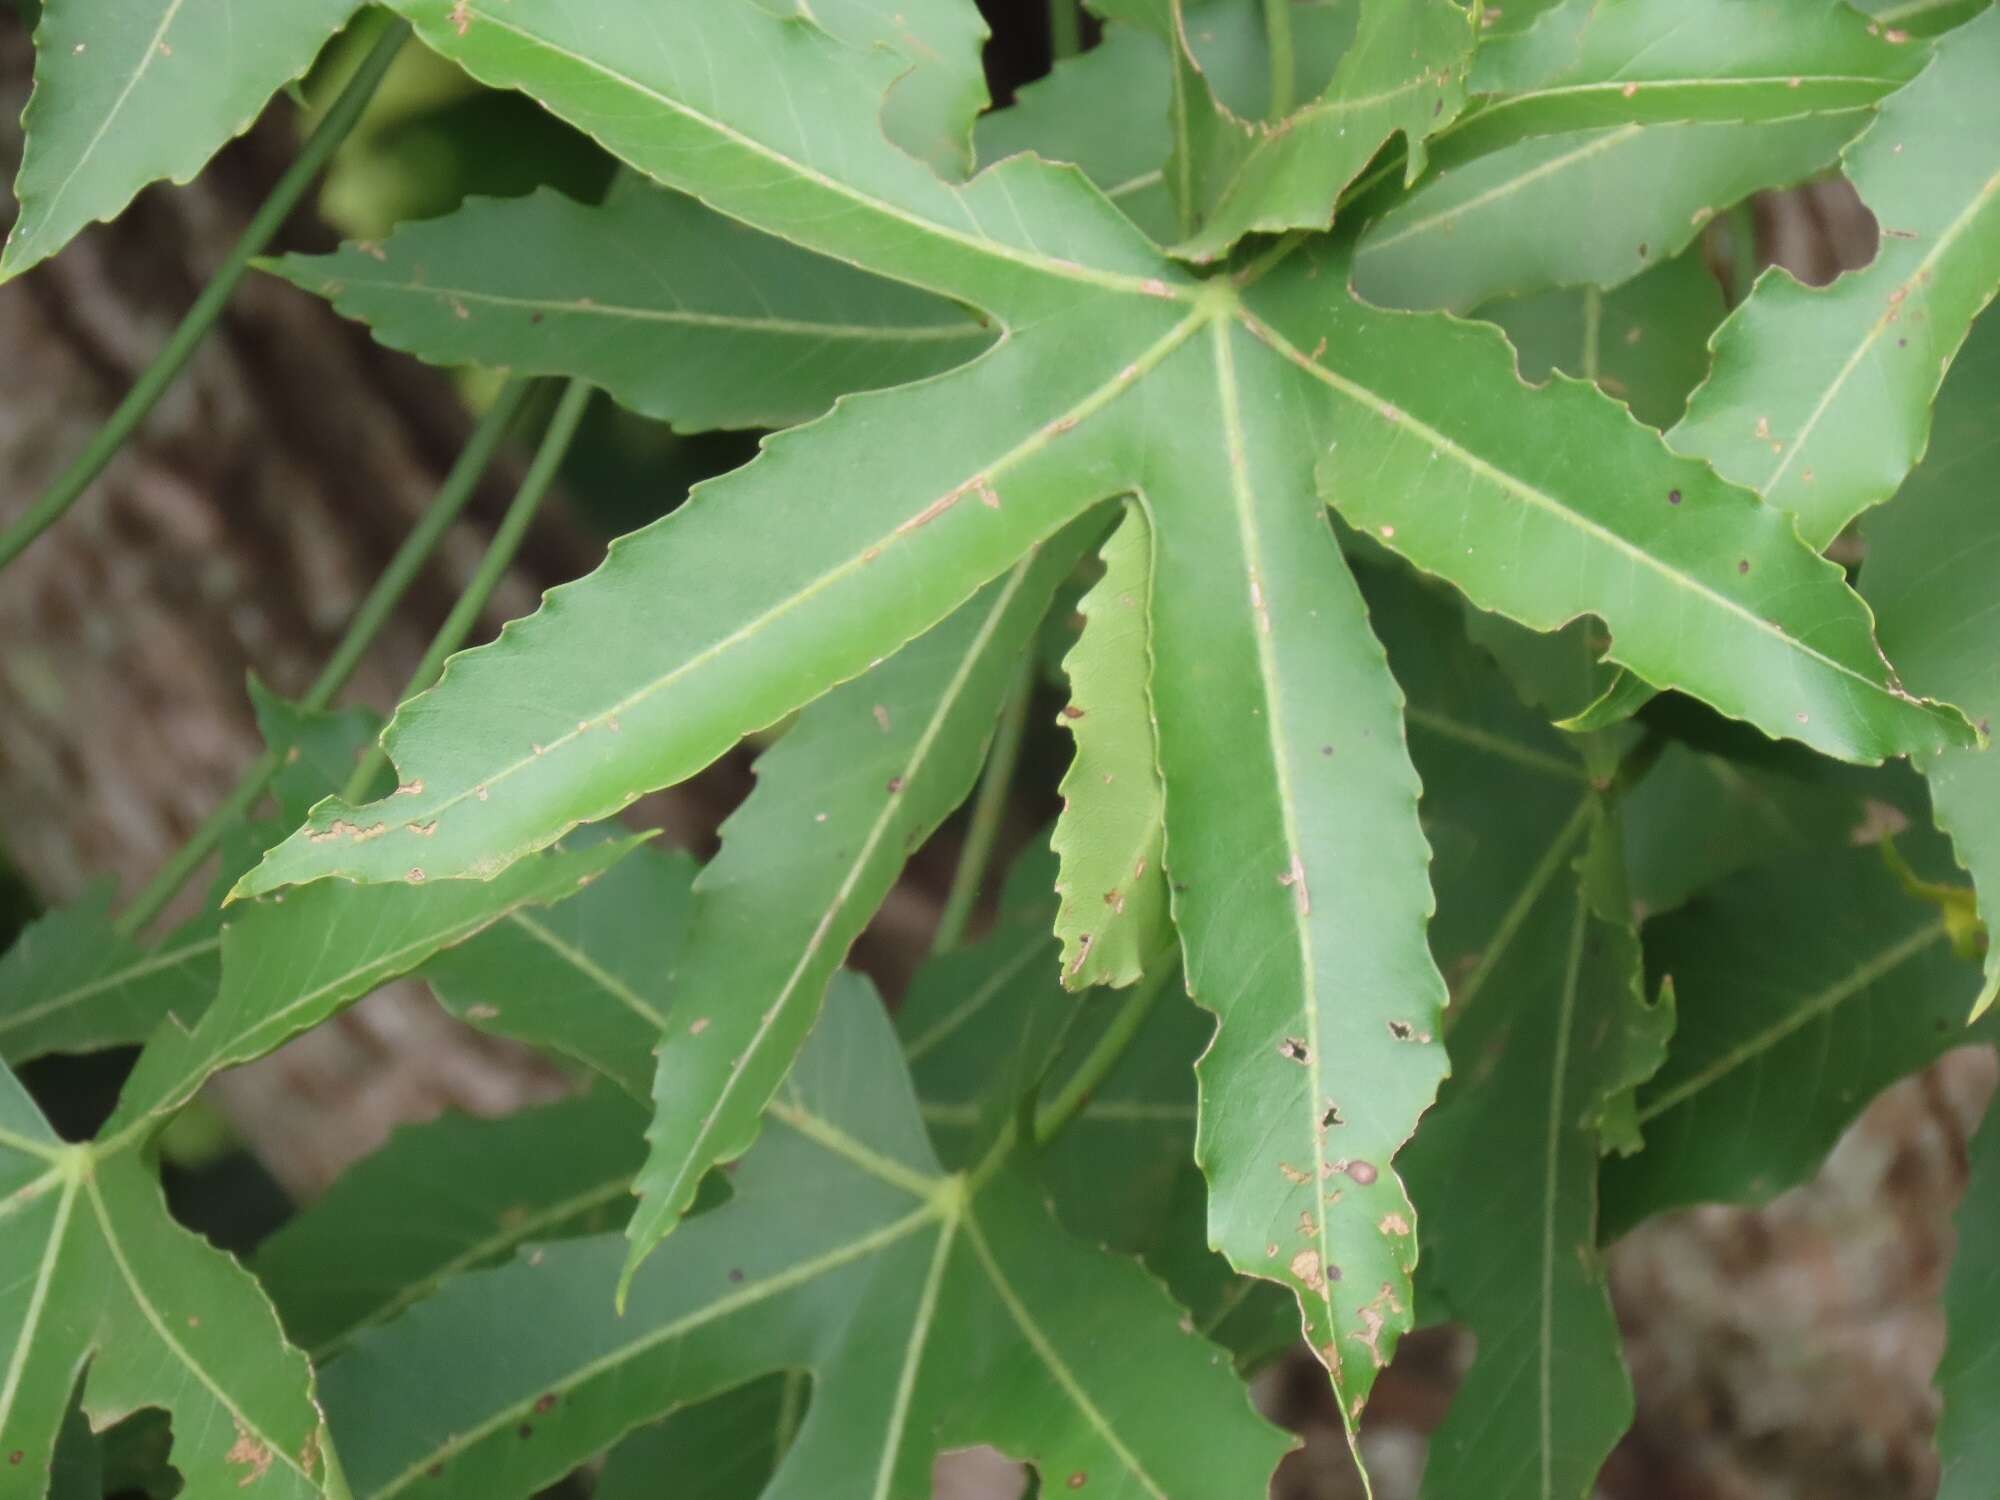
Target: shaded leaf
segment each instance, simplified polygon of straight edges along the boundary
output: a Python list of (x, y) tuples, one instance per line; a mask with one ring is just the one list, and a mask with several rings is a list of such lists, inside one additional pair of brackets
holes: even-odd
[[(2000, 709), (2000, 619), (1993, 610), (1994, 560), (2000, 553), (2000, 497), (1994, 481), (1996, 455), (2000, 455), (2000, 320), (1989, 316), (1977, 324), (1939, 399), (1930, 450), (1892, 504), (1867, 518), (1863, 588), (1880, 621), (1884, 645), (1918, 691), (1951, 693), (1989, 734)], [(2000, 944), (1991, 940), (2000, 903), (2000, 754), (1989, 748), (1951, 750), (1915, 761), (1929, 781), (1937, 822), (1952, 839), (1958, 860), (1972, 874), (1989, 931), (1981, 1005), (1989, 1004), (2000, 987)]]
[(634, 1266), (671, 1230), (709, 1168), (739, 1156), (755, 1139), (761, 1115), (811, 1028), (827, 984), (897, 879), (909, 855), (971, 791), (1000, 711), (1057, 584), (1072, 570), (1096, 530), (1086, 521), (1055, 538), (894, 657), (813, 705), (758, 765), (758, 788), (722, 826), (722, 849), (695, 880), (690, 932), (672, 972), (673, 1004), (659, 1045), (649, 1157), (635, 1187), (642, 1201), (629, 1228)]
[(809, 1389), (807, 1378), (799, 1372), (763, 1377), (718, 1397), (681, 1410), (623, 1439), (607, 1458), (592, 1491), (592, 1500), (658, 1500), (663, 1479), (672, 1485), (673, 1500), (739, 1500), (763, 1491), (802, 1416)]
[(249, 128), (274, 92), (303, 73), (323, 45), (354, 14), (358, 0), (296, 0), (279, 6), (247, 0), (129, 0), (109, 6), (89, 0), (47, 0), (36, 29), (35, 86), (24, 115), (25, 145), (13, 192), (21, 207), (0, 258), (0, 280), (17, 274), (58, 251), (73, 235), (94, 221), (113, 219), (149, 182), (191, 180), (225, 142)]
[(1148, 622), (1151, 607), (1152, 537), (1143, 509), (1133, 505), (1103, 548), (1104, 575), (1079, 604), (1085, 621), (1077, 644), (1064, 660), (1071, 696), (1060, 718), (1075, 740), (1075, 753), (1059, 790), (1064, 802), (1051, 841), (1061, 863), (1056, 931), (1062, 943), (1062, 980), (1069, 988), (1128, 985), (1165, 945), (1169, 930), (1168, 895), (1162, 863), (1163, 803), (1148, 685), (1151, 674)]
[(1768, 270), (1715, 337), (1715, 369), (1670, 437), (1676, 449), (1710, 460), (1718, 471), (1797, 517), (1801, 533), (1815, 547), (1825, 547), (1857, 513), (1888, 498), (1921, 456), (1929, 435), (1931, 402), (1973, 319), (2000, 287), (2000, 99), (1991, 82), (2000, 72), (2000, 15), (1989, 13), (1939, 42), (1935, 57), (1918, 79), (1883, 103), (1878, 121), (1843, 154), (1844, 169), (1883, 231), (1874, 261), (1824, 288), (1806, 288), (1781, 269)]
[(1638, 1092), (1636, 1118), (1646, 1149), (1606, 1165), (1603, 1186), (1606, 1239), (1613, 1238), (1647, 1216), (1702, 1201), (1762, 1203), (1811, 1174), (1842, 1131), (1881, 1089), (1951, 1048), (1988, 1035), (1990, 1025), (1968, 1032), (1962, 1023), (1978, 986), (1977, 969), (1954, 955), (1939, 908), (1906, 892), (1877, 848), (1783, 859), (1731, 878), (1645, 928), (1648, 968), (1673, 980), (1680, 1014), (1673, 1049), (1663, 1069)]
[(673, 969), (686, 938), (697, 864), (687, 854), (648, 846), (634, 850), (579, 893), (551, 907), (514, 909), (492, 927), (430, 959), (421, 972), (449, 1011), (476, 1027), (576, 1059), (613, 1080), (637, 1099), (650, 1099), (657, 1047), (666, 1023)]
[[(812, 1399), (765, 1495), (929, 1496), (934, 1453), (984, 1440), (1036, 1463), (1047, 1482), (1118, 1495), (1259, 1493), (1286, 1439), (1259, 1419), (1212, 1347), (1179, 1331), (1173, 1303), (1136, 1267), (1062, 1237), (1018, 1166), (944, 1177), (929, 1150), (881, 1007), (860, 983), (838, 985), (758, 1147), (740, 1163), (730, 1203), (685, 1225), (637, 1274), (623, 1318), (608, 1303), (624, 1249), (617, 1236), (552, 1245), (500, 1269), (466, 1275), (398, 1322), (366, 1334), (326, 1371), (326, 1401), (356, 1497), (527, 1495), (642, 1422), (774, 1370), (811, 1371)], [(530, 1300), (541, 1312), (502, 1361), (463, 1363), (464, 1340)], [(1181, 1417), (1189, 1409), (1206, 1414), (1197, 1433)]]
[(359, 1328), (392, 1318), (462, 1271), (504, 1260), (523, 1244), (618, 1229), (630, 1208), (629, 1185), (642, 1157), (645, 1114), (628, 1096), (607, 1087), (492, 1121), (452, 1115), (398, 1130), (381, 1149), (344, 1173), (326, 1194), (261, 1245), (251, 1265), (292, 1338), (318, 1361), (348, 1341)]
[(939, 373), (974, 356), (992, 340), (990, 332), (959, 308), (747, 229), (677, 194), (625, 176), (601, 205), (580, 204), (547, 189), (513, 200), (474, 199), (442, 218), (404, 226), (381, 242), (350, 245), (332, 255), (282, 257), (273, 268), (296, 284), (330, 298), (341, 313), (367, 322), (383, 342), (440, 365), (473, 364), (589, 379), (627, 407), (685, 430), (786, 426), (819, 415), (847, 391), (895, 385)]

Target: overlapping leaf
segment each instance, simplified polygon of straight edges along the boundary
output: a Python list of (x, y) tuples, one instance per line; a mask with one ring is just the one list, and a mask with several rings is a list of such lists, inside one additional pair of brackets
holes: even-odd
[(1072, 692), (1061, 716), (1074, 737), (1075, 754), (1060, 789), (1065, 804), (1051, 840), (1062, 864), (1056, 889), (1063, 899), (1056, 921), (1064, 982), (1073, 988), (1129, 985), (1168, 943), (1168, 895), (1162, 861), (1163, 806), (1148, 685), (1151, 674), (1147, 621), (1151, 610), (1152, 538), (1143, 510), (1130, 508), (1103, 550), (1104, 574), (1078, 606), (1086, 619), (1078, 641), (1064, 661)]
[(2000, 99), (1990, 84), (2000, 69), (2000, 16), (1990, 13), (1938, 42), (1936, 56), (1918, 79), (1884, 103), (1879, 120), (1845, 153), (1844, 168), (1881, 227), (1880, 246), (1872, 263), (1822, 289), (1804, 287), (1780, 268), (1769, 271), (1717, 335), (1715, 368), (1670, 439), (1679, 450), (1708, 459), (1720, 472), (1795, 515), (1807, 541), (1822, 548), (1859, 512), (1890, 497), (1925, 448), (1932, 399), (1973, 318), (2000, 287)]
[[(1180, 1330), (1174, 1304), (1134, 1266), (1063, 1237), (1016, 1164), (947, 1177), (929, 1149), (880, 1004), (859, 984), (837, 986), (759, 1146), (737, 1168), (731, 1202), (686, 1224), (638, 1274), (623, 1318), (608, 1303), (624, 1248), (615, 1235), (545, 1247), (501, 1269), (467, 1275), (396, 1323), (364, 1334), (325, 1374), (326, 1403), (355, 1495), (528, 1495), (644, 1421), (772, 1370), (809, 1370), (812, 1396), (765, 1495), (928, 1496), (935, 1452), (984, 1440), (1035, 1463), (1048, 1485), (1112, 1494), (1249, 1494), (1261, 1490), (1286, 1440), (1257, 1417), (1213, 1346)], [(517, 1329), (506, 1360), (465, 1362), (466, 1341), (500, 1325)], [(544, 1314), (525, 1327), (510, 1312), (530, 1301)], [(1198, 1431), (1182, 1420), (1189, 1409), (1205, 1413)]]
[(382, 242), (352, 245), (331, 256), (286, 256), (275, 268), (295, 283), (328, 297), (341, 312), (367, 322), (384, 342), (439, 364), (473, 363), (587, 379), (630, 408), (690, 432), (719, 427), (780, 427), (817, 416), (847, 391), (896, 385), (940, 372), (973, 357), (992, 340), (989, 331), (959, 308), (733, 223), (686, 198), (622, 175), (601, 205), (578, 204), (549, 189), (515, 200), (475, 200), (441, 218), (401, 228)]
[[(1870, 549), (1863, 573), (1865, 592), (1881, 618), (1884, 638), (1919, 691), (1951, 692), (1987, 730), (2000, 714), (2000, 617), (1993, 608), (1995, 559), (2000, 557), (2000, 487), (1995, 484), (1994, 458), (2000, 451), (2000, 320), (1989, 316), (1976, 326), (1939, 400), (1931, 450), (1891, 505), (1868, 519), (1865, 532)], [(2000, 754), (1991, 749), (1950, 751), (1917, 761), (1930, 785), (1937, 821), (1953, 840), (1958, 859), (1973, 876), (1989, 931), (1982, 1008), (2000, 991), (2000, 944), (1990, 940), (2000, 901)]]
[(23, 159), (13, 190), (21, 208), (0, 258), (0, 279), (17, 274), (53, 254), (87, 224), (116, 216), (142, 187), (159, 180), (189, 181), (224, 143), (248, 128), (277, 89), (304, 72), (326, 41), (357, 10), (357, 0), (296, 0), (276, 7), (253, 0), (136, 0), (107, 7), (89, 0), (47, 0), (36, 31), (36, 82), (26, 111)]
[(307, 1360), (285, 1342), (271, 1308), (247, 1273), (170, 1218), (158, 1182), (135, 1151), (64, 1145), (10, 1072), (0, 1066), (0, 1316), (0, 1495), (12, 1500), (41, 1497), (79, 1372), (82, 1411), (100, 1428), (149, 1405), (167, 1410), (176, 1436), (171, 1457), (190, 1495), (222, 1495), (255, 1483), (261, 1495), (303, 1500), (324, 1494), (330, 1461)]
[(723, 848), (695, 880), (690, 932), (672, 971), (673, 1005), (660, 1041), (648, 1162), (636, 1184), (642, 1202), (630, 1228), (634, 1266), (671, 1229), (710, 1167), (740, 1155), (755, 1138), (760, 1117), (810, 1029), (829, 980), (900, 874), (906, 858), (970, 792), (1000, 710), (1054, 592), (1090, 541), (1090, 525), (1082, 521), (1046, 544), (890, 660), (811, 706), (780, 743), (759, 761), (757, 790), (722, 827)]
[[(1648, 967), (1674, 981), (1680, 1017), (1668, 1063), (1638, 1092), (1636, 1118), (1646, 1149), (1606, 1167), (1603, 1187), (1607, 1238), (1657, 1212), (1706, 1201), (1762, 1202), (1809, 1176), (1846, 1126), (1881, 1089), (1950, 1048), (1992, 1033), (1992, 1022), (1968, 1033), (1963, 1020), (1979, 987), (1977, 967), (1954, 953), (1947, 913), (1905, 887), (1875, 847), (1791, 858), (1739, 874), (1646, 928)], [(1940, 862), (1913, 834), (1902, 839), (1928, 871)]]

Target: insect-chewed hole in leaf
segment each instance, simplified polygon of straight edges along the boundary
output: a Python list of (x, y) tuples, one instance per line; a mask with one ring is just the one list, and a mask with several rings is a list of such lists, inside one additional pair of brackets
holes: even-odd
[(1304, 1041), (1297, 1038), (1287, 1037), (1281, 1043), (1278, 1049), (1280, 1054), (1290, 1060), (1303, 1064), (1309, 1060), (1309, 1051)]

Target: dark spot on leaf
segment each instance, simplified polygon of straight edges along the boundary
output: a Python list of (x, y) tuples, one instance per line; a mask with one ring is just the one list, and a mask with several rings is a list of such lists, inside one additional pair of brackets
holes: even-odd
[(522, 1422), (517, 1429), (517, 1436), (524, 1440), (531, 1438), (534, 1431), (533, 1424), (526, 1422)]
[(1083, 1488), (1087, 1482), (1087, 1474), (1080, 1470), (1071, 1474), (1066, 1481), (1067, 1488), (1074, 1490)]
[(539, 1415), (544, 1415), (556, 1406), (559, 1397), (551, 1391), (538, 1398), (533, 1407), (534, 1412)]
[(741, 1283), (744, 1279), (744, 1271), (740, 1268), (732, 1268), (728, 1273), (728, 1278), (731, 1283)]
[(542, 322), (544, 317), (543, 313), (539, 311), (533, 311), (530, 316), (530, 320), (531, 324), (538, 324)]
[(1338, 1111), (1337, 1105), (1329, 1103), (1321, 1116), (1319, 1121), (1321, 1128), (1330, 1128), (1344, 1123)]
[(1906, 337), (1899, 337), (1897, 341), (1897, 346), (1900, 348), (1907, 347), (1908, 341)]
[(1751, 564), (1747, 559), (1739, 560), (1737, 570), (1740, 575), (1747, 575), (1750, 571)]
[(1641, 242), (1637, 248), (1638, 256), (1642, 259), (1646, 258), (1649, 254), (1649, 247), (1647, 243)]
[(1369, 1186), (1377, 1180), (1378, 1174), (1376, 1168), (1366, 1161), (1356, 1160), (1350, 1162), (1345, 1169), (1350, 1179), (1360, 1186)]
[(1309, 1057), (1309, 1052), (1304, 1040), (1288, 1037), (1282, 1041), (1278, 1050), (1281, 1055), (1294, 1062), (1305, 1063)]
[(1676, 488), (1669, 491), (1667, 496), (1669, 504), (1679, 506), (1682, 502), (1682, 494), (1680, 490)]
[(1330, 757), (1334, 752), (1331, 744), (1322, 746), (1321, 755)]
[(1085, 711), (1074, 704), (1065, 706), (1061, 711), (1064, 718), (1074, 721), (1085, 716)]
[(903, 788), (904, 782), (901, 776), (890, 777), (886, 785), (887, 791), (892, 794), (900, 792)]
[(9, 1461), (10, 1465), (18, 1465), (22, 1463), (24, 1459), (24, 1451), (18, 1449), (11, 1452), (9, 1456)]
[(427, 1477), (434, 1479), (441, 1477), (443, 1472), (443, 1463), (433, 1463), (426, 1471)]
[(1388, 1028), (1393, 1038), (1400, 1041), (1406, 1041), (1411, 1039), (1414, 1033), (1414, 1028), (1408, 1022), (1399, 1020), (1391, 1020), (1388, 1024)]

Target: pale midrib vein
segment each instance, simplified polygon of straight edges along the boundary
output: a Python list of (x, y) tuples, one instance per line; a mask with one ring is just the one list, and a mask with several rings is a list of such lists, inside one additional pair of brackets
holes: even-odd
[(926, 1174), (875, 1151), (823, 1117), (803, 1106), (780, 1099), (772, 1101), (768, 1108), (772, 1115), (793, 1130), (881, 1181), (920, 1198), (927, 1198), (935, 1193), (941, 1178), (933, 1174)]
[(980, 1229), (973, 1201), (967, 1199), (962, 1215), (968, 1240), (1003, 1307), (1053, 1379), (1127, 1471), (1156, 1500), (1170, 1500), (1168, 1493), (1148, 1472), (1093, 1401), (1014, 1290)]
[(1458, 721), (1443, 713), (1406, 703), (1403, 716), (1413, 725), (1532, 770), (1566, 781), (1588, 783), (1588, 775), (1581, 766), (1564, 761), (1556, 755), (1523, 745), (1504, 736)]
[(42, 226), (53, 221), (56, 210), (79, 174), (108, 133), (148, 71), (185, 0), (171, 0), (132, 74), (66, 176), (48, 201), (41, 214)]
[(1559, 1013), (1547, 1108), (1541, 1223), (1541, 1259), (1539, 1271), (1538, 1398), (1540, 1486), (1544, 1500), (1553, 1500), (1553, 1374), (1554, 1274), (1556, 1258), (1556, 1211), (1563, 1128), (1563, 1108), (1589, 908), (1579, 881)]
[(1447, 1019), (1452, 1022), (1465, 1013), (1509, 948), (1540, 897), (1562, 867), (1563, 859), (1586, 827), (1596, 799), (1593, 792), (1582, 799), (1543, 853), (1482, 951), (1476, 965), (1451, 998)]
[(1920, 284), (1961, 235), (1982, 212), (2000, 184), (2000, 172), (1987, 181), (1937, 239), (1908, 276), (1898, 283), (1896, 292), (1839, 369), (1765, 481), (1757, 489), (1768, 497), (1787, 473), (1840, 392), (1890, 325), (1903, 312), (1909, 289)]
[(1634, 124), (1615, 128), (1597, 138), (1426, 217), (1413, 219), (1394, 232), (1367, 240), (1362, 249), (1372, 255), (1444, 223), (1487, 207), (1577, 163), (1621, 145), (1646, 127)]
[(374, 1307), (313, 1349), (308, 1357), (317, 1366), (365, 1328), (386, 1321), (423, 1299), (444, 1281), (530, 1239), (544, 1229), (626, 1195), (633, 1176), (628, 1172), (551, 1205), (495, 1234), (471, 1244)]
[(565, 731), (534, 752), (503, 767), (490, 776), (430, 807), (434, 817), (497, 785), (578, 739), (591, 727), (628, 712), (812, 601), (824, 592), (866, 568), (915, 531), (914, 522), (954, 496), (964, 494), (981, 478), (991, 481), (1049, 446), (1056, 438), (1105, 407), (1144, 376), (1207, 321), (1207, 313), (1198, 310), (1180, 322), (1149, 349), (1053, 422), (1046, 424), (989, 465), (974, 468), (965, 479), (844, 560), (827, 569), (806, 586), (590, 718), (582, 720), (578, 729)]
[(1247, 312), (1240, 313), (1249, 328), (1279, 353), (1335, 391), (1430, 445), (1438, 452), (1477, 475), (1481, 475), (1524, 502), (1557, 517), (1633, 560), (1679, 589), (1689, 591), (1745, 622), (1753, 631), (1776, 638), (1789, 648), (1863, 687), (1871, 694), (1892, 699), (1907, 708), (1921, 708), (1919, 702), (1828, 656), (1699, 579), (1675, 569), (1607, 527), (1459, 445), (1439, 431), (1362, 387), (1315, 363), (1270, 326)]
[[(1300, 883), (1286, 891), (1300, 960), (1300, 1007), (1307, 1051), (1307, 1164), (1318, 1164), (1322, 1154), (1316, 1116), (1325, 1097), (1317, 970), (1309, 922), (1310, 888), (1296, 816), (1296, 794), (1284, 748), (1287, 743), (1278, 671), (1267, 621), (1253, 618), (1250, 628), (1256, 647), (1266, 712), (1266, 731), (1286, 848), (1293, 860), (1289, 878)], [(1232, 500), (1240, 541), (1250, 567), (1250, 587), (1261, 590), (1265, 576), (1241, 420), (1240, 399), (1230, 343), (1233, 327), (1228, 319), (1216, 319), (1211, 328)], [(1314, 1238), (1322, 1269), (1320, 1296), (1326, 1310), (1329, 1339), (1339, 1338), (1332, 1279), (1326, 1270), (1336, 1264), (1326, 1204), (1314, 1193)], [(1301, 1286), (1298, 1293), (1302, 1303), (1308, 1292)], [(1339, 1403), (1346, 1418), (1346, 1401)]]
[(559, 299), (513, 295), (399, 281), (359, 280), (345, 276), (332, 276), (327, 281), (342, 288), (342, 295), (358, 290), (465, 303), (525, 309), (559, 314), (625, 319), (750, 333), (892, 343), (951, 342), (990, 338), (993, 330), (969, 320), (955, 324), (854, 324), (706, 312), (684, 308), (644, 308), (587, 299)]
[(4, 1387), (0, 1387), (0, 1433), (6, 1430), (30, 1352), (35, 1345), (33, 1334), (39, 1324), (53, 1279), (61, 1245), (81, 1182), (81, 1175), (69, 1176), (56, 1208), (44, 1254), (19, 1327), (16, 1347), (10, 1359)]
[(903, 1434), (930, 1328), (934, 1319), (952, 1243), (965, 1213), (947, 1214), (942, 1223), (910, 1332), (883, 1440), (881, 1456), (873, 1492), (875, 1500), (889, 1500)]
[(913, 1066), (943, 1041), (973, 1018), (1032, 962), (1046, 954), (1047, 946), (1038, 933), (1036, 941), (1026, 942), (964, 1002), (907, 1044), (904, 1050), (906, 1062)]
[[(1732, 77), (1613, 78), (1600, 81), (1529, 88), (1519, 92), (1493, 95), (1488, 106), (1462, 121), (1467, 127), (1543, 100), (1612, 92), (1635, 86), (1642, 92), (1661, 90), (1698, 94), (1711, 89), (1721, 92), (1745, 88), (1780, 88), (1790, 99), (1801, 102), (1811, 97), (1810, 86), (1867, 85), (1887, 92), (1902, 86), (1904, 80), (1880, 76), (1834, 73), (1734, 76)], [(1846, 105), (1827, 111), (1841, 114), (1861, 106)], [(1661, 119), (1649, 123), (1704, 123)], [(1794, 109), (1792, 115), (1807, 111)]]
[(690, 1178), (707, 1169), (701, 1157), (714, 1128), (781, 1014), (787, 1013), (794, 998), (886, 835), (904, 809), (966, 687), (1036, 561), (1039, 549), (1034, 549), (1015, 565), (934, 705), (932, 713), (903, 763), (902, 790), (889, 793), (788, 975), (761, 1016), (759, 1023), (682, 1155), (680, 1167), (661, 1193), (670, 1202), (686, 1188)]
[[(260, 1429), (176, 1337), (144, 1291), (125, 1254), (94, 1174), (83, 1179), (106, 1245), (130, 1295), (163, 1344), (229, 1414), (241, 1433), (261, 1443), (267, 1455), (275, 1458), (315, 1489), (320, 1488), (285, 1446)], [(311, 1409), (313, 1404), (308, 1397), (306, 1405)]]
[(864, 193), (597, 60), (575, 52), (482, 8), (469, 14), (478, 21), (514, 35), (531, 46), (543, 48), (721, 136), (738, 147), (786, 169), (827, 191), (908, 226), (914, 233), (950, 241), (982, 255), (1016, 264), (1050, 277), (1137, 295), (1185, 300), (1193, 294), (1190, 288), (1091, 268), (1044, 255), (1035, 255), (1000, 241), (974, 235), (922, 217)]
[(0, 1128), (0, 1147), (40, 1157), (53, 1162), (61, 1158), (64, 1148), (59, 1142), (46, 1142)]
[(524, 911), (509, 913), (509, 919), (606, 993), (658, 1030), (664, 1029), (666, 1017), (634, 989), (595, 961), (589, 954), (569, 943)]
[(1948, 923), (1941, 917), (1888, 946), (1850, 972), (1846, 977), (1811, 997), (1777, 1023), (1748, 1038), (1675, 1087), (1646, 1102), (1637, 1112), (1636, 1123), (1643, 1126), (1777, 1045), (1948, 935)]
[(566, 1393), (597, 1376), (700, 1327), (833, 1272), (866, 1256), (880, 1251), (942, 1216), (935, 1200), (905, 1216), (856, 1239), (707, 1304), (696, 1311), (652, 1330), (626, 1344), (584, 1364), (552, 1384), (500, 1409), (470, 1429), (449, 1436), (363, 1500), (387, 1500), (424, 1476), (430, 1468), (465, 1451), (515, 1420), (549, 1390)]
[(62, 992), (39, 1004), (0, 1017), (0, 1034), (71, 1006), (81, 1004), (97, 995), (165, 969), (176, 967), (187, 960), (219, 948), (222, 939), (219, 934), (170, 950), (162, 950), (107, 974)]

